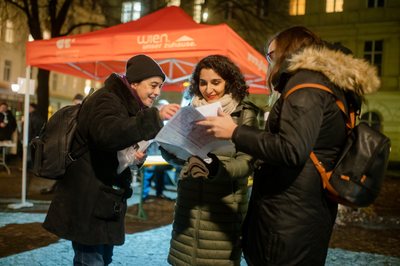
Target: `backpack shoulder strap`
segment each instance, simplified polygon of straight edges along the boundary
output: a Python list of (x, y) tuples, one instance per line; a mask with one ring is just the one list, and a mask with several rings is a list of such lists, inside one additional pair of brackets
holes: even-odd
[[(322, 90), (334, 95), (336, 104), (345, 116), (347, 118), (346, 125), (347, 128), (350, 129), (354, 128), (355, 124), (355, 112), (351, 110), (349, 115), (347, 115), (344, 104), (334, 93), (331, 89), (323, 85), (315, 83), (304, 83), (295, 86), (287, 91), (284, 96), (284, 100), (291, 94), (296, 91), (300, 89), (309, 88), (313, 88)], [(331, 172), (327, 172), (322, 163), (317, 157), (313, 151), (310, 154), (310, 158), (320, 175), (322, 180), (323, 188), (327, 189), (333, 193), (337, 193), (330, 184), (329, 180), (331, 176)]]
[(347, 118), (346, 127), (349, 129), (354, 128), (355, 124), (355, 112), (351, 110), (350, 111), (349, 116), (347, 113), (345, 109), (344, 103), (339, 99), (331, 89), (323, 85), (315, 83), (305, 83), (294, 86), (285, 93), (284, 97), (285, 99), (291, 94), (300, 89), (309, 88), (313, 88), (322, 90), (327, 92), (331, 94), (335, 97), (335, 101), (337, 106), (348, 119)]

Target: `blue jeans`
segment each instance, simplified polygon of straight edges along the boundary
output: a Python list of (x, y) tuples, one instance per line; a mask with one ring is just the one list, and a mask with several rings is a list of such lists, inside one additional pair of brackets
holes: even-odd
[(113, 249), (114, 245), (85, 245), (72, 241), (72, 245), (75, 255), (73, 261), (73, 266), (103, 266), (108, 265), (112, 262)]
[(158, 166), (154, 166), (144, 168), (143, 181), (143, 188), (142, 197), (143, 199), (148, 197), (151, 187), (151, 182), (154, 178), (156, 185), (156, 196), (160, 196), (162, 195), (165, 188), (164, 179), (167, 174), (166, 170), (167, 171), (172, 169), (172, 166), (168, 165), (162, 165)]

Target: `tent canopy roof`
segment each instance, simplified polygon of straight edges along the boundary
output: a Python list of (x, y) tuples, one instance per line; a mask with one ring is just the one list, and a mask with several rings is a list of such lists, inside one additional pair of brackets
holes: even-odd
[(137, 20), (93, 32), (30, 42), (27, 43), (27, 65), (94, 80), (105, 80), (112, 72), (124, 73), (126, 61), (131, 57), (137, 54), (146, 54), (154, 58), (162, 67), (167, 76), (166, 83), (177, 83), (187, 80), (190, 76), (196, 63), (203, 57), (213, 54), (221, 54), (229, 57), (239, 66), (252, 90), (265, 93), (265, 80), (267, 65), (266, 59), (225, 24), (213, 25), (203, 25), (197, 23), (180, 8), (172, 6), (156, 11)]

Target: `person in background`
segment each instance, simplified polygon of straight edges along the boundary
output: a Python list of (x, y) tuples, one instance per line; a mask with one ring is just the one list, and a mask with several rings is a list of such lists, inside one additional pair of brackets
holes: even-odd
[(6, 141), (4, 140), (11, 141), (12, 139), (12, 135), (16, 129), (17, 125), (16, 120), (14, 116), (10, 110), (8, 108), (8, 104), (4, 102), (0, 103), (0, 141)]
[[(233, 145), (226, 149), (215, 150), (208, 155), (213, 161), (208, 163), (195, 156), (190, 157), (186, 162), (178, 159), (165, 150), (161, 149), (163, 157), (173, 165), (178, 165), (182, 167), (178, 183), (173, 225), (168, 261), (172, 265), (240, 265), (241, 255), (241, 225), (247, 209), (248, 178), (252, 172), (252, 157), (242, 152), (237, 152)], [(193, 97), (191, 105), (195, 107), (202, 106), (216, 102), (220, 102), (224, 111), (238, 124), (252, 127), (257, 125), (258, 107), (244, 100), (248, 92), (248, 87), (242, 74), (237, 66), (227, 57), (220, 55), (211, 55), (202, 59), (196, 66), (191, 79), (190, 93)]]
[(84, 96), (82, 94), (78, 93), (74, 96), (74, 97), (72, 101), (72, 102), (74, 105), (79, 104), (81, 104), (84, 99)]
[[(143, 176), (143, 187), (142, 196), (143, 202), (153, 198), (153, 197), (150, 193), (152, 180), (155, 184), (156, 194), (155, 199), (161, 199), (172, 200), (163, 193), (165, 189), (165, 179), (168, 175), (168, 171), (173, 169), (173, 166), (168, 164), (166, 165), (160, 165), (148, 166), (144, 167)], [(154, 142), (150, 146), (147, 151), (147, 155), (155, 155), (159, 154), (158, 144)]]
[(32, 102), (29, 106), (29, 128), (28, 141), (30, 141), (34, 138), (38, 136), (42, 128), (45, 123), (46, 122), (44, 118), (42, 117), (37, 109), (37, 104), (33, 103)]
[[(173, 169), (173, 166), (168, 164), (166, 165), (160, 165), (148, 166), (144, 167), (143, 174), (143, 182), (142, 200), (146, 201), (153, 198), (153, 195), (150, 195), (151, 187), (153, 180), (155, 184), (156, 194), (155, 199), (161, 199), (172, 200), (172, 199), (164, 195), (163, 191), (165, 190), (165, 180), (168, 174), (167, 170), (168, 171)], [(161, 155), (157, 143), (152, 143), (149, 147), (147, 151), (147, 155)], [(166, 99), (161, 99), (157, 102), (156, 106), (159, 110), (163, 106), (170, 103)], [(169, 121), (165, 121), (164, 124), (168, 122)]]
[[(343, 48), (327, 44), (307, 28), (296, 26), (285, 30), (274, 36), (269, 43), (267, 57), (269, 62), (268, 79), (270, 87), (284, 95), (289, 90), (297, 85), (307, 86), (296, 91), (286, 98), (281, 96), (273, 106), (267, 120), (265, 130), (259, 130), (243, 125), (236, 125), (227, 113), (220, 112), (218, 117), (211, 117), (197, 123), (200, 126), (205, 126), (210, 134), (222, 139), (231, 139), (238, 150), (250, 154), (258, 159), (249, 207), (243, 227), (243, 252), (248, 265), (324, 265), (331, 235), (337, 212), (337, 204), (326, 196), (320, 176), (309, 156), (312, 150), (330, 172), (347, 137), (346, 120), (335, 102), (337, 97), (346, 104), (345, 109), (354, 108), (357, 112), (360, 108), (362, 95), (375, 91), (379, 88), (379, 79), (375, 68), (364, 60), (355, 58)], [(317, 83), (330, 88), (335, 94), (308, 87), (306, 83)]]
[(37, 109), (37, 104), (33, 103), (32, 102), (29, 106), (29, 122), (28, 145), (27, 162), (28, 168), (32, 168), (32, 162), (34, 158), (32, 158), (33, 154), (31, 154), (30, 150), (30, 146), (29, 144), (31, 140), (38, 136), (39, 136), (41, 130), (46, 121), (41, 115)]
[[(64, 178), (58, 181), (55, 193), (43, 225), (45, 229), (61, 238), (72, 241), (74, 253), (73, 265), (110, 265), (112, 258), (114, 245), (123, 245), (125, 237), (124, 219), (127, 206), (127, 198), (131, 197), (132, 193), (131, 185), (132, 177), (129, 166), (118, 174), (118, 162), (117, 153), (143, 140), (153, 139), (163, 125), (163, 121), (171, 118), (180, 107), (176, 104), (165, 105), (159, 110), (152, 106), (160, 94), (165, 75), (160, 67), (152, 58), (141, 54), (130, 58), (127, 63), (126, 75), (111, 74), (105, 82), (104, 87), (97, 90), (83, 102), (78, 118), (77, 134), (72, 149), (79, 147), (85, 143), (88, 147), (88, 151), (72, 164), (66, 171)], [(134, 158), (143, 162), (146, 156), (144, 152), (137, 152)]]

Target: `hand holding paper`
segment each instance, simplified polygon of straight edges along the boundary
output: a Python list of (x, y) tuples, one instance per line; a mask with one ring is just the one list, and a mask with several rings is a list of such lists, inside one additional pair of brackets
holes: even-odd
[(202, 126), (197, 126), (195, 121), (204, 120), (205, 116), (213, 115), (216, 116), (218, 108), (221, 108), (221, 104), (217, 102), (212, 104), (203, 106), (199, 108), (195, 108), (191, 106), (187, 106), (180, 109), (176, 114), (161, 130), (157, 135), (155, 139), (162, 147), (179, 158), (184, 160), (193, 155), (199, 156), (201, 159), (207, 158), (207, 153), (208, 153), (218, 148), (226, 146), (233, 146), (232, 142), (219, 140), (207, 132), (207, 128)]
[(230, 115), (224, 113), (221, 108), (218, 111), (218, 116), (215, 116), (207, 117), (203, 120), (199, 121), (196, 122), (196, 125), (201, 126), (206, 128), (206, 132), (217, 138), (221, 139), (225, 139), (228, 140), (232, 138), (233, 133), (237, 126)]

